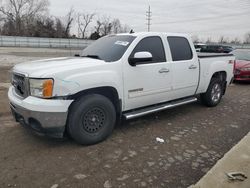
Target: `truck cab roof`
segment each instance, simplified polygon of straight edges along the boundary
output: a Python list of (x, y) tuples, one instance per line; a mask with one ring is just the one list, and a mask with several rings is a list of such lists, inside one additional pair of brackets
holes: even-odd
[(189, 37), (189, 35), (188, 34), (180, 33), (163, 32), (136, 32), (134, 33), (126, 33), (116, 34), (119, 35), (129, 35), (137, 37), (142, 37), (153, 36), (157, 35), (156, 36), (164, 35), (171, 36), (178, 36), (185, 37)]

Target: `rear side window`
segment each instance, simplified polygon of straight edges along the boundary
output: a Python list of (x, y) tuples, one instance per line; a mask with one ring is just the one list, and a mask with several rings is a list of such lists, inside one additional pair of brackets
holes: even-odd
[(152, 61), (147, 63), (165, 62), (166, 62), (165, 52), (164, 49), (162, 41), (160, 37), (154, 36), (156, 37), (147, 37), (141, 40), (134, 49), (130, 57), (134, 57), (134, 54), (137, 52), (141, 52), (146, 51), (151, 53), (153, 57)]
[(189, 60), (193, 58), (193, 54), (189, 43), (187, 39), (183, 37), (174, 37), (170, 36), (172, 37), (167, 37), (171, 52), (173, 61), (176, 61)]

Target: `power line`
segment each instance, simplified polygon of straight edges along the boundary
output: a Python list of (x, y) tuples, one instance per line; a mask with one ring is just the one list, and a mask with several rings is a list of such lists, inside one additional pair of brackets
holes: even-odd
[(148, 10), (147, 12), (146, 10), (146, 16), (147, 24), (148, 32), (150, 32), (150, 29), (152, 17), (152, 13), (149, 5)]
[(193, 22), (203, 21), (208, 20), (212, 20), (216, 19), (216, 20), (224, 18), (239, 16), (247, 15), (250, 13), (248, 12), (242, 12), (244, 13), (228, 14), (222, 15), (211, 17), (198, 18), (190, 19), (179, 20), (175, 21), (161, 22), (155, 23), (158, 24), (173, 24), (178, 23)]

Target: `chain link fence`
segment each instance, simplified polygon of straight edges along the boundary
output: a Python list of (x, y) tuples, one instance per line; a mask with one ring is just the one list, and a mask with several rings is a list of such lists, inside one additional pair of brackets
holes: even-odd
[(54, 38), (46, 38), (32, 37), (28, 37), (8, 36), (1, 36), (0, 34), (0, 46), (3, 47), (23, 47), (42, 48), (63, 48), (78, 49), (82, 49), (92, 43), (92, 40), (74, 39)]

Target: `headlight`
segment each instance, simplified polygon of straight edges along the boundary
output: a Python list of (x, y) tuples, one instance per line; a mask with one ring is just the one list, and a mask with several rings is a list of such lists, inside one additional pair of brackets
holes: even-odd
[(54, 85), (53, 79), (29, 79), (30, 87), (30, 92), (31, 96), (33, 96), (43, 98), (47, 98), (52, 97), (53, 91), (53, 83)]

